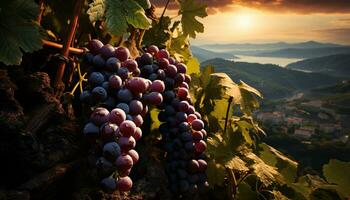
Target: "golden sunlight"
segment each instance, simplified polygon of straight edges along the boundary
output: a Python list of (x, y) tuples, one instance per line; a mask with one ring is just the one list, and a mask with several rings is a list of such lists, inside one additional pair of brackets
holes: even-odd
[(236, 27), (237, 28), (245, 30), (251, 29), (254, 25), (254, 20), (252, 16), (253, 15), (250, 15), (246, 13), (239, 13), (241, 14), (237, 14), (234, 18), (234, 24)]

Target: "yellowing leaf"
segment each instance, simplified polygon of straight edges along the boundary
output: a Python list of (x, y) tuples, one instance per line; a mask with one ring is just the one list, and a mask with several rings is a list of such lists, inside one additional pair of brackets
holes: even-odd
[(215, 185), (219, 185), (219, 186), (223, 185), (226, 174), (226, 170), (224, 166), (220, 164), (215, 163), (213, 160), (210, 160), (208, 163), (208, 167), (206, 171), (208, 178), (208, 180), (210, 187), (214, 187)]
[(323, 174), (326, 178), (329, 183), (337, 184), (336, 188), (342, 196), (344, 198), (348, 198), (350, 195), (350, 172), (349, 174), (350, 168), (350, 162), (345, 162), (333, 159), (331, 159), (328, 164), (324, 165), (323, 168)]
[(200, 72), (200, 64), (197, 58), (192, 57), (187, 63), (187, 74), (194, 74), (192, 73), (199, 74)]
[(245, 162), (237, 156), (234, 156), (233, 158), (225, 163), (225, 167), (233, 170), (244, 171), (249, 171), (249, 168), (247, 167)]

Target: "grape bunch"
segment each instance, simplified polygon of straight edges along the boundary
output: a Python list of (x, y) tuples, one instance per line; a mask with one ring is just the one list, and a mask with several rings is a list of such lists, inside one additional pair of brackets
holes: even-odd
[(106, 191), (112, 192), (116, 190), (123, 191), (129, 191), (132, 186), (132, 180), (128, 177), (132, 167), (139, 159), (138, 153), (134, 150), (136, 143), (142, 136), (141, 126), (143, 122), (143, 118), (148, 112), (148, 106), (153, 105), (161, 110), (158, 117), (163, 124), (158, 128), (163, 135), (164, 148), (166, 152), (166, 170), (168, 174), (171, 190), (177, 194), (184, 194), (188, 192), (205, 191), (208, 186), (205, 173), (207, 165), (204, 153), (206, 146), (206, 133), (201, 116), (190, 103), (189, 91), (190, 76), (186, 74), (187, 68), (185, 64), (177, 62), (174, 58), (170, 57), (169, 52), (165, 49), (160, 49), (156, 46), (152, 45), (145, 49), (145, 53), (135, 59), (131, 59), (128, 49), (121, 47), (114, 47), (108, 44), (104, 45), (98, 40), (91, 40), (88, 47), (89, 51), (84, 56), (84, 61), (90, 67), (89, 72), (88, 85), (80, 96), (80, 100), (90, 107), (94, 108), (91, 114), (89, 122), (84, 126), (84, 133), (90, 142), (98, 146), (100, 158), (96, 160), (96, 166), (102, 179), (101, 184)]
[[(163, 136), (164, 148), (166, 152), (166, 169), (169, 178), (170, 188), (176, 194), (196, 193), (197, 191), (204, 192), (208, 187), (207, 178), (205, 172), (207, 165), (204, 153), (206, 149), (206, 144), (205, 140), (207, 135), (200, 113), (196, 112), (194, 106), (190, 105), (189, 86), (192, 77), (186, 74), (187, 68), (185, 64), (177, 62), (174, 58), (170, 57), (168, 51), (164, 49), (160, 50), (155, 46), (152, 45), (147, 48), (147, 52), (137, 59), (141, 72), (141, 76), (153, 81), (152, 87), (162, 88), (157, 92), (162, 92), (163, 99), (163, 103), (158, 106), (161, 110), (158, 116), (159, 121), (164, 122), (159, 128)], [(151, 61), (154, 57), (154, 62)]]
[(129, 176), (132, 166), (139, 161), (139, 155), (134, 149), (138, 140), (142, 137), (142, 132), (141, 127), (143, 123), (143, 118), (148, 112), (148, 105), (160, 105), (163, 101), (162, 91), (159, 86), (165, 84), (160, 80), (153, 82), (139, 76), (140, 72), (138, 64), (135, 60), (129, 59), (130, 54), (127, 48), (121, 47), (116, 48), (108, 44), (104, 45), (98, 40), (91, 40), (89, 44), (89, 52), (84, 55), (85, 63), (90, 67), (89, 72), (88, 85), (80, 96), (80, 100), (89, 107), (93, 108), (89, 120), (86, 124), (83, 131), (88, 140), (97, 147), (97, 151), (100, 157), (96, 160), (96, 166), (102, 180), (101, 184), (106, 191), (111, 192), (116, 190), (123, 191), (129, 191), (132, 186), (132, 181)]

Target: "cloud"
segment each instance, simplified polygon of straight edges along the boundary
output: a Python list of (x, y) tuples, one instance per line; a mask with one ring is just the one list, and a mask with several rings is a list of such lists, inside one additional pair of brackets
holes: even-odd
[[(349, 0), (196, 0), (208, 4), (208, 11), (212, 13), (219, 12), (223, 12), (234, 9), (237, 6), (243, 6), (260, 10), (276, 12), (282, 12), (301, 13), (305, 14), (314, 13), (350, 13), (350, 4)], [(167, 0), (150, 0), (157, 6), (164, 6), (166, 1)], [(170, 9), (176, 8), (176, 2), (171, 1), (169, 8)]]

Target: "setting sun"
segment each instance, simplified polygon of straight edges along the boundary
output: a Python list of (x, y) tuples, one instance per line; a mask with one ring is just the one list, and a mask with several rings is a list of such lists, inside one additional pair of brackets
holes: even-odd
[(237, 28), (244, 29), (250, 29), (253, 25), (253, 19), (251, 15), (247, 14), (240, 14), (236, 16), (235, 15), (235, 19), (234, 22), (236, 27), (237, 25)]

